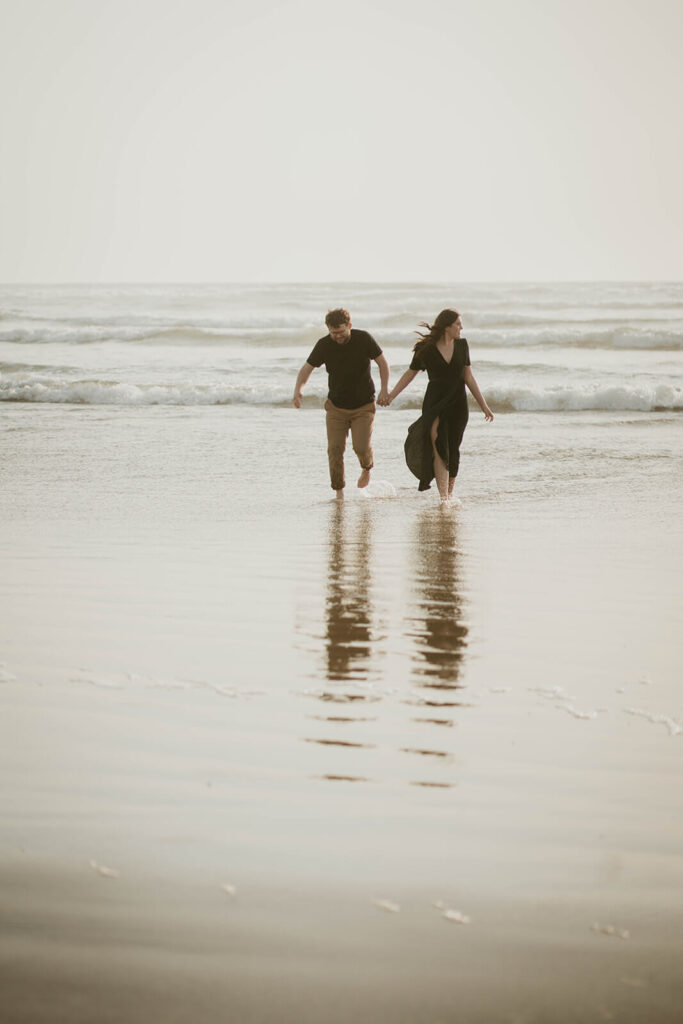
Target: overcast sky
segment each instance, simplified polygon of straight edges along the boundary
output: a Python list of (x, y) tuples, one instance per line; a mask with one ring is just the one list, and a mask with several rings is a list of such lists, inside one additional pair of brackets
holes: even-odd
[(69, 281), (432, 280), (443, 281), (679, 279), (683, 277), (683, 3), (679, 0), (157, 0), (0, 0), (0, 281)]

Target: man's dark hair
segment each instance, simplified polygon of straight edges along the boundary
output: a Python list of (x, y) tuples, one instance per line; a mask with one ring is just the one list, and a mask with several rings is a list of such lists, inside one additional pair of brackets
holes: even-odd
[(343, 308), (338, 308), (329, 310), (325, 318), (325, 323), (328, 328), (336, 328), (350, 324), (351, 320), (349, 311)]

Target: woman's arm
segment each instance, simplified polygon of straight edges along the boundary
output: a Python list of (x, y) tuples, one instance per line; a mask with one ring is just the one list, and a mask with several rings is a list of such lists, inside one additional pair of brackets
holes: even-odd
[(487, 421), (493, 421), (494, 416), (487, 404), (485, 399), (480, 390), (472, 371), (471, 366), (464, 367), (464, 381), (474, 397), (484, 414)]
[(389, 392), (386, 405), (389, 405), (407, 386), (417, 375), (419, 371), (407, 369), (393, 389)]

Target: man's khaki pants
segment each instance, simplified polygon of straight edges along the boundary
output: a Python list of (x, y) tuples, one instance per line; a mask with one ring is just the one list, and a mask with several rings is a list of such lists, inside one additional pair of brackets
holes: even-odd
[(371, 469), (373, 465), (373, 451), (371, 445), (371, 439), (375, 410), (374, 401), (352, 410), (336, 408), (329, 399), (325, 402), (328, 445), (328, 454), (331, 484), (333, 490), (341, 490), (345, 487), (344, 457), (347, 435), (351, 431), (353, 448), (363, 469)]

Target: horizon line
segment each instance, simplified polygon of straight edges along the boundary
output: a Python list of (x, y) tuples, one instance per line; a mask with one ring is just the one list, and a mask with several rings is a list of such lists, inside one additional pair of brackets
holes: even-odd
[(57, 286), (197, 286), (266, 286), (270, 285), (291, 286), (333, 285), (338, 286), (391, 285), (416, 285), (445, 287), (483, 285), (552, 285), (683, 284), (683, 278), (616, 278), (516, 279), (426, 280), (404, 279), (330, 279), (321, 280), (303, 280), (272, 279), (246, 280), (229, 279), (175, 280), (125, 280), (121, 279), (93, 280), (40, 280), (0, 281), (0, 287)]

